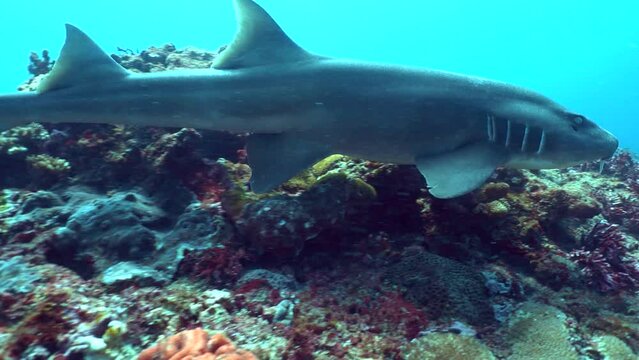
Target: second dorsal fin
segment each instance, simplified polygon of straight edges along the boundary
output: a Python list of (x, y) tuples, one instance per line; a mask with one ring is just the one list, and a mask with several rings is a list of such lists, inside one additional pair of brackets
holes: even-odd
[(295, 62), (312, 59), (314, 56), (305, 51), (289, 38), (279, 26), (264, 9), (251, 0), (234, 0), (238, 29), (234, 40), (214, 61), (213, 67), (217, 69), (235, 69), (252, 67), (271, 64)]
[(128, 73), (125, 69), (118, 64), (84, 33), (74, 26), (67, 24), (66, 26), (67, 34), (65, 43), (58, 60), (51, 71), (40, 85), (38, 89), (40, 93), (71, 87), (77, 84), (83, 84), (126, 77)]

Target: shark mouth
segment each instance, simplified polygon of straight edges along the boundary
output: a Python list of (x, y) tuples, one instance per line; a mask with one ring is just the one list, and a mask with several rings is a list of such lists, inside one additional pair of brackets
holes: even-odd
[(492, 115), (487, 115), (487, 133), (488, 141), (497, 144), (502, 144), (507, 148), (514, 151), (519, 151), (523, 153), (533, 153), (537, 155), (541, 155), (545, 151), (547, 139), (545, 129), (512, 122), (510, 120), (497, 118)]

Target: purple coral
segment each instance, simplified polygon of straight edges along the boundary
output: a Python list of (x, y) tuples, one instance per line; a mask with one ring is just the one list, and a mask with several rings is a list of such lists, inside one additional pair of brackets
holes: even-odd
[(611, 197), (597, 191), (594, 196), (604, 205), (602, 213), (606, 219), (614, 223), (622, 225), (629, 231), (633, 233), (639, 233), (639, 203), (636, 198), (620, 195)]
[(618, 151), (608, 162), (608, 171), (613, 174), (622, 178), (628, 179), (629, 178), (636, 180), (639, 178), (639, 167), (636, 161), (631, 153), (627, 151), (623, 150), (624, 151)]
[(598, 291), (606, 293), (618, 293), (622, 291), (635, 291), (639, 286), (639, 264), (627, 256), (627, 250), (624, 244), (626, 240), (618, 225), (609, 223), (601, 220), (584, 239), (584, 248), (571, 252), (570, 257), (580, 265), (589, 285), (595, 287)]
[(629, 151), (619, 151), (608, 161), (607, 170), (612, 174), (624, 180), (629, 187), (635, 194), (639, 194), (639, 164), (636, 158)]
[(600, 191), (594, 194), (597, 199), (604, 205), (602, 212), (606, 219), (614, 223), (621, 224), (629, 231), (635, 233), (639, 233), (639, 204), (637, 199), (639, 198), (639, 163), (635, 157), (629, 151), (619, 151), (608, 161), (607, 168), (607, 172), (617, 177), (625, 183), (632, 194), (628, 195), (623, 195), (617, 194), (613, 197)]

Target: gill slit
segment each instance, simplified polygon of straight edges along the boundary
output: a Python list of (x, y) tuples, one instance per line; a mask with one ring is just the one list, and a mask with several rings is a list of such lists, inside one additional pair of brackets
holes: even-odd
[(510, 120), (507, 120), (507, 130), (506, 134), (505, 147), (509, 147), (510, 146), (511, 138), (511, 124)]
[(526, 125), (522, 142), (521, 148), (521, 152), (525, 152), (525, 150), (527, 146), (529, 134), (529, 127)]
[(540, 141), (537, 153), (537, 155), (541, 155), (545, 149), (546, 143), (546, 135), (545, 130), (542, 130), (541, 138)]
[(491, 142), (495, 142), (496, 138), (495, 133), (495, 124), (493, 116), (489, 115), (487, 115), (487, 130), (488, 140)]

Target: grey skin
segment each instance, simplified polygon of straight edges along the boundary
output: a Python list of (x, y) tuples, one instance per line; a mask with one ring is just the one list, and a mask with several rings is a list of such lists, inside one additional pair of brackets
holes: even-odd
[(252, 134), (248, 142), (249, 162), (253, 171), (251, 184), (254, 191), (268, 191), (324, 157), (336, 153), (377, 161), (401, 164), (415, 164), (427, 180), (430, 192), (437, 197), (450, 199), (478, 188), (498, 166), (530, 169), (557, 168), (610, 157), (619, 145), (616, 137), (583, 116), (575, 114), (541, 95), (514, 86), (483, 79), (444, 72), (326, 58), (310, 54), (291, 41), (266, 12), (251, 0), (235, 0), (239, 29), (235, 39), (217, 58), (213, 69), (198, 71), (178, 71), (155, 74), (130, 74), (117, 64), (83, 33), (67, 24), (67, 39), (59, 60), (37, 94), (0, 96), (0, 126), (5, 128), (35, 121), (46, 122), (109, 123), (174, 127), (187, 127)]

